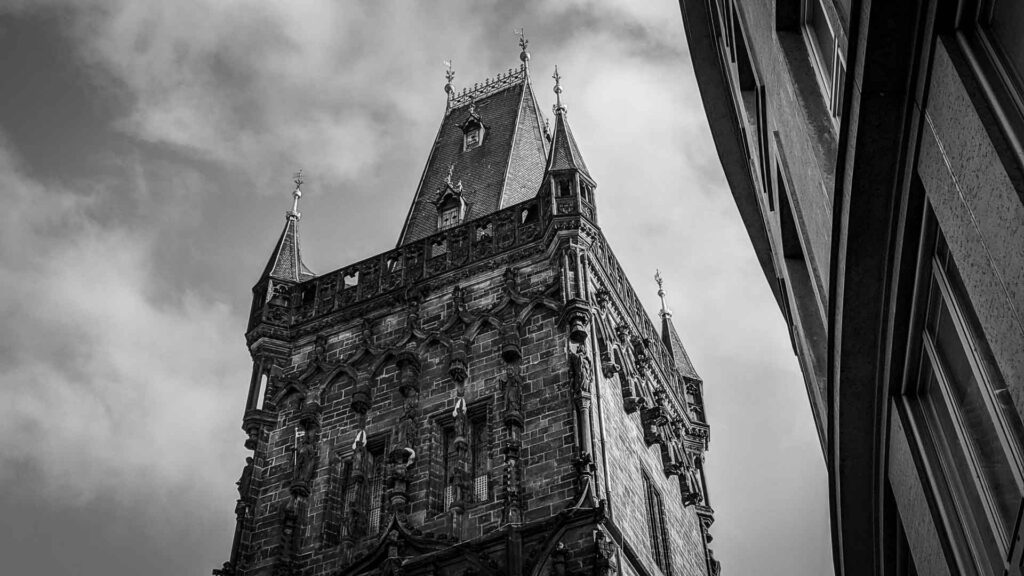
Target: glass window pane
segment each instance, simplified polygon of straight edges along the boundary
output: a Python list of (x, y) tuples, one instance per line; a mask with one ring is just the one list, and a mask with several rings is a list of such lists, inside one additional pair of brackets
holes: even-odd
[(834, 37), (823, 9), (819, 0), (809, 0), (810, 4), (807, 23), (813, 34), (813, 40), (817, 46), (822, 66), (824, 67), (826, 76), (826, 85), (830, 87), (833, 70)]
[[(967, 453), (965, 464), (974, 463), (976, 480), (983, 494), (987, 493), (996, 514), (996, 520), (1005, 534), (1010, 534), (1021, 498), (994, 412), (989, 407), (988, 391), (979, 380), (968, 354), (969, 347), (963, 341), (944, 298), (935, 298), (935, 313), (929, 318), (928, 337), (933, 343), (944, 373), (950, 405), (964, 429)], [(938, 291), (938, 287), (933, 278), (933, 290)]]
[(1009, 71), (1015, 76), (1014, 80), (1020, 89), (1021, 80), (1024, 76), (1024, 36), (1021, 32), (1024, 27), (1024, 3), (1019, 0), (992, 0), (991, 7), (991, 20), (989, 24), (990, 38), (999, 50)]

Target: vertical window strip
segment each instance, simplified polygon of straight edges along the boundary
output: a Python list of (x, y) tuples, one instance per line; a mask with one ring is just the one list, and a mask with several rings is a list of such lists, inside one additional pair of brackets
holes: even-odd
[(486, 414), (484, 417), (473, 420), (470, 444), (470, 448), (472, 456), (472, 467), (474, 483), (473, 501), (478, 502), (486, 502), (489, 498), (487, 440), (488, 434)]
[(663, 502), (661, 495), (646, 472), (641, 472), (643, 479), (647, 509), (649, 532), (652, 554), (656, 564), (665, 575), (672, 575), (668, 544)]
[(329, 487), (325, 505), (323, 531), (324, 541), (329, 544), (337, 544), (340, 540), (341, 526), (344, 521), (346, 503), (348, 496), (352, 464), (350, 458), (330, 468)]
[(384, 464), (383, 450), (378, 453), (374, 452), (367, 454), (370, 458), (370, 469), (371, 471), (368, 484), (368, 501), (366, 504), (368, 523), (367, 529), (369, 535), (374, 535), (378, 533), (381, 528), (380, 523), (383, 510)]

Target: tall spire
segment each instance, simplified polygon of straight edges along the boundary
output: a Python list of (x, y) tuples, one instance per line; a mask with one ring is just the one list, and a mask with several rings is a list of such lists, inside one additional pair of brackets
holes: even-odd
[(301, 186), (304, 182), (301, 169), (292, 177), (295, 186), (292, 192), (293, 201), (292, 208), (286, 212), (286, 223), (262, 276), (294, 282), (300, 282), (315, 277), (302, 261), (299, 241), (298, 222), (301, 217), (299, 210), (299, 201), (302, 195)]

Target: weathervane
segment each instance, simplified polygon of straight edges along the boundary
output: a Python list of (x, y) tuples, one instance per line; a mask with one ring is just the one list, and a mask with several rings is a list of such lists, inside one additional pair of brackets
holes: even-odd
[(454, 94), (454, 88), (452, 83), (455, 75), (453, 68), (452, 60), (451, 59), (443, 61), (447, 68), (445, 75), (446, 79), (446, 83), (444, 87), (445, 92), (449, 95), (449, 100)]
[(658, 286), (658, 293), (661, 303), (661, 316), (666, 317), (671, 317), (671, 311), (667, 307), (665, 303), (665, 292), (663, 288), (663, 278), (660, 273), (660, 270), (656, 269), (656, 272), (654, 276), (656, 282)]
[(300, 187), (304, 182), (302, 171), (301, 169), (293, 175), (293, 180), (295, 187), (292, 194), (293, 196), (293, 205), (292, 210), (288, 213), (289, 217), (294, 216), (297, 220), (300, 216), (298, 209), (299, 199), (301, 198), (302, 194)]
[(519, 45), (521, 48), (520, 58), (524, 70), (528, 70), (528, 62), (530, 58), (530, 54), (527, 51), (527, 47), (529, 42), (526, 38), (524, 28), (520, 28), (518, 31), (514, 30), (514, 33), (518, 34), (520, 38), (519, 41)]

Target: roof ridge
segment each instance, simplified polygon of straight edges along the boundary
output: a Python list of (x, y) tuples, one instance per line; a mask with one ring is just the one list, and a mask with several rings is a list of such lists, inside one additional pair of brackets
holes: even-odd
[(495, 78), (487, 78), (482, 86), (477, 82), (472, 89), (464, 88), (461, 93), (453, 97), (449, 105), (449, 112), (466, 105), (476, 100), (487, 97), (504, 89), (515, 85), (526, 80), (527, 76), (525, 65), (521, 65), (518, 69), (510, 68), (505, 74), (499, 73)]

